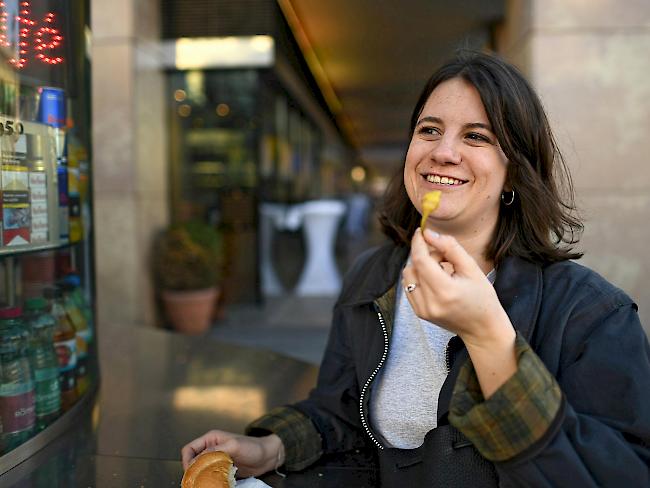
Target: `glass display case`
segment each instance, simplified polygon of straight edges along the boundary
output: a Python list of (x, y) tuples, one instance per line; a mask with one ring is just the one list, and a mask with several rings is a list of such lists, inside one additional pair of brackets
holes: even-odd
[(51, 428), (74, 415), (75, 408), (94, 391), (97, 381), (93, 306), (94, 302), (92, 256), (89, 49), (89, 4), (83, 0), (0, 0), (0, 383), (0, 473), (29, 455), (30, 447), (43, 442)]

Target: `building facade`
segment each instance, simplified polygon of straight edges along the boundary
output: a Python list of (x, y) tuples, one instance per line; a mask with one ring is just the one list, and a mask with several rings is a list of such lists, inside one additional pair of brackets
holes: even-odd
[[(646, 102), (650, 88), (644, 77), (650, 70), (647, 53), (650, 42), (650, 4), (638, 1), (622, 4), (607, 0), (591, 6), (574, 0), (509, 0), (503, 21), (494, 27), (494, 45), (499, 52), (519, 65), (540, 92), (574, 178), (579, 204), (587, 220), (583, 241), (584, 262), (630, 293), (638, 301), (643, 322), (650, 323), (646, 304), (650, 304), (650, 261), (643, 250), (650, 232), (643, 224), (650, 213), (650, 173), (644, 160), (650, 142), (643, 136), (650, 128), (650, 117)], [(95, 208), (97, 227), (97, 282), (99, 321), (144, 324), (155, 324), (153, 285), (147, 265), (151, 238), (181, 208), (183, 176), (173, 172), (175, 162), (170, 154), (169, 108), (179, 108), (172, 91), (187, 89), (178, 70), (171, 74), (164, 66), (164, 42), (193, 30), (197, 36), (270, 35), (279, 46), (288, 41), (276, 32), (278, 8), (273, 2), (223, 2), (215, 9), (216, 2), (172, 2), (117, 0), (110, 3), (93, 1), (93, 58), (93, 65), (95, 176)], [(210, 70), (211, 84), (241, 88), (249, 82), (258, 87), (256, 104), (267, 108), (256, 111), (271, 116), (257, 120), (255, 142), (242, 142), (255, 157), (235, 151), (233, 171), (245, 181), (253, 173), (256, 188), (268, 177), (270, 193), (255, 193), (265, 198), (290, 200), (310, 196), (310, 171), (323, 162), (314, 156), (312, 166), (296, 167), (286, 146), (297, 131), (309, 140), (340, 138), (319, 94), (314, 97), (313, 83), (305, 79), (294, 47), (282, 50), (284, 68), (254, 68), (251, 72)], [(213, 171), (212, 180), (218, 179), (219, 158), (213, 154), (197, 170)], [(250, 16), (238, 17), (234, 4), (246, 3)], [(188, 11), (172, 11), (179, 6)]]

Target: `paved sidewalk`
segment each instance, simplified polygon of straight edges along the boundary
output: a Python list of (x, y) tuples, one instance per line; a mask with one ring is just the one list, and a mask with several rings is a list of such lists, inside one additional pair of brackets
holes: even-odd
[(210, 337), (237, 344), (270, 350), (314, 364), (320, 364), (327, 340), (335, 297), (305, 297), (285, 296), (270, 299), (263, 305), (233, 305), (227, 308), (223, 317), (214, 324), (210, 333)]
[[(263, 305), (228, 305), (223, 316), (213, 325), (210, 336), (220, 340), (247, 346), (270, 350), (314, 364), (320, 364), (328, 337), (333, 307), (337, 297), (302, 297), (289, 294), (280, 297), (268, 298)], [(299, 235), (292, 235), (277, 243), (275, 267), (278, 276), (287, 290), (292, 290), (299, 276), (304, 257)], [(340, 233), (336, 249), (336, 258), (340, 273), (344, 275), (356, 257), (368, 247), (381, 243), (384, 239), (375, 222), (369, 234), (352, 237)]]

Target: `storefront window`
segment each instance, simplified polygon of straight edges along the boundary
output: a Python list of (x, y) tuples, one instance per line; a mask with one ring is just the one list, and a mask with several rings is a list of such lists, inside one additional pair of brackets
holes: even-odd
[(312, 122), (268, 70), (252, 69), (196, 70), (177, 71), (169, 73), (171, 179), (172, 185), (172, 214), (175, 222), (198, 218), (211, 223), (223, 232), (228, 266), (223, 279), (229, 283), (224, 299), (230, 302), (258, 300), (259, 280), (257, 265), (258, 245), (258, 209), (261, 202), (295, 203), (319, 196), (321, 182), (318, 176), (320, 135)]
[(0, 0), (0, 146), (1, 154), (0, 189), (0, 425), (0, 455), (11, 451), (47, 427), (76, 405), (96, 384), (96, 369), (91, 252), (92, 237), (90, 175), (90, 116), (88, 38), (88, 2), (69, 0)]

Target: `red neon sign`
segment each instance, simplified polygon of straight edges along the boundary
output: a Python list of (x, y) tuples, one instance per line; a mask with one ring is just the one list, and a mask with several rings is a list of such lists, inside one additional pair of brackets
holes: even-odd
[(54, 57), (49, 56), (45, 53), (49, 51), (53, 51), (60, 46), (63, 38), (60, 34), (58, 29), (54, 27), (51, 27), (54, 23), (55, 14), (50, 12), (46, 16), (44, 20), (46, 25), (39, 28), (35, 36), (35, 50), (38, 51), (37, 58), (49, 64), (58, 64), (62, 62), (63, 58), (58, 56)]
[[(11, 58), (7, 61), (18, 69), (22, 69), (27, 64), (30, 48), (35, 52), (34, 58), (46, 64), (55, 65), (62, 63), (64, 58), (55, 54), (60, 47), (64, 39), (56, 25), (56, 18), (53, 12), (47, 13), (42, 20), (40, 25), (31, 18), (30, 1), (20, 1), (18, 14), (12, 19), (17, 27), (17, 39), (10, 40), (8, 34), (8, 27), (9, 15), (5, 9), (5, 2), (0, 0), (0, 46), (11, 49), (16, 48), (17, 56)], [(12, 37), (16, 37), (14, 32)]]

